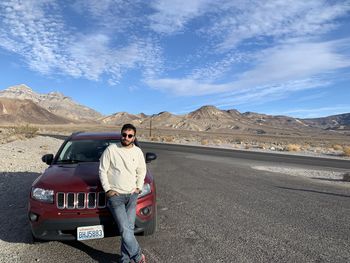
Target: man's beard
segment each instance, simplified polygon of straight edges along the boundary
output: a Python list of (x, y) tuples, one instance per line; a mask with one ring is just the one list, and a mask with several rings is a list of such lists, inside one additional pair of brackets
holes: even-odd
[(125, 141), (127, 140), (122, 140), (121, 143), (123, 146), (128, 146), (132, 144), (133, 142), (132, 141), (130, 142)]

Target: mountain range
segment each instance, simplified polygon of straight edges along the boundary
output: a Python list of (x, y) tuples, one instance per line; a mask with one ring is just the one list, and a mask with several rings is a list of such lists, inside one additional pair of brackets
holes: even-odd
[(0, 124), (14, 124), (18, 123), (41, 124), (66, 124), (70, 123), (75, 124), (84, 123), (112, 125), (120, 126), (125, 123), (132, 123), (141, 128), (147, 128), (151, 127), (161, 129), (176, 129), (196, 131), (238, 133), (283, 135), (284, 133), (293, 134), (298, 134), (306, 132), (318, 132), (337, 131), (342, 132), (350, 130), (350, 113), (311, 119), (301, 119), (285, 116), (276, 116), (249, 112), (241, 113), (235, 109), (227, 110), (221, 110), (213, 106), (204, 106), (192, 112), (182, 115), (176, 115), (165, 111), (157, 114), (147, 115), (143, 113), (137, 114), (132, 114), (125, 112), (119, 112), (108, 116), (104, 116), (95, 110), (80, 104), (68, 97), (58, 92), (53, 92), (46, 94), (38, 94), (26, 85), (22, 84), (0, 91)]

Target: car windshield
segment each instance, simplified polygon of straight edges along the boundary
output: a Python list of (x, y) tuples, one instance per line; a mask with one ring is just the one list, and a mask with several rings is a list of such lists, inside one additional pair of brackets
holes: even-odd
[(56, 163), (68, 163), (89, 162), (98, 162), (104, 150), (111, 144), (120, 142), (119, 140), (113, 139), (103, 139), (101, 140), (73, 140), (66, 142), (57, 159)]

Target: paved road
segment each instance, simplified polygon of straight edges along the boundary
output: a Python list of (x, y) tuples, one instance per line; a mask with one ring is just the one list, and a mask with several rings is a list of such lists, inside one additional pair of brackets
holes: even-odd
[[(156, 178), (158, 194), (159, 230), (153, 237), (137, 237), (150, 262), (330, 262), (350, 262), (350, 187), (333, 185), (328, 182), (254, 170), (250, 166), (265, 164), (269, 165), (286, 164), (290, 166), (323, 169), (350, 169), (350, 162), (332, 160), (258, 154), (249, 154), (222, 150), (160, 145), (144, 143), (144, 150), (156, 152), (159, 158), (149, 166)], [(0, 238), (18, 247), (18, 260), (24, 262), (116, 262), (119, 249), (118, 238), (67, 243), (53, 242), (33, 245), (29, 244), (30, 237), (26, 231), (25, 206), (27, 195), (20, 192), (18, 199), (8, 199), (14, 209), (5, 213), (13, 220), (5, 225), (9, 233), (1, 232)], [(17, 184), (26, 191), (37, 175), (33, 174), (25, 177), (11, 176), (0, 185), (5, 189)], [(4, 212), (5, 203), (0, 207)], [(16, 216), (20, 211), (22, 216)]]

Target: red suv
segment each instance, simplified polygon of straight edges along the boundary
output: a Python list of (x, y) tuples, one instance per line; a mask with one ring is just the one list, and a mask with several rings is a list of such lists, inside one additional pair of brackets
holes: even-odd
[[(93, 133), (79, 132), (73, 134), (66, 139), (55, 156), (51, 154), (45, 154), (41, 160), (50, 166), (35, 180), (32, 185), (29, 201), (28, 215), (34, 240), (83, 240), (118, 235), (118, 229), (106, 205), (106, 195), (100, 183), (98, 172), (99, 166), (99, 159), (106, 147), (111, 144), (120, 142), (121, 135), (116, 133)], [(153, 177), (148, 170), (142, 191), (138, 198), (135, 232), (149, 236), (154, 233), (157, 224), (156, 191)], [(145, 153), (146, 164), (157, 158), (155, 153)], [(135, 145), (140, 146), (136, 140)]]

